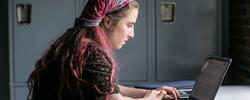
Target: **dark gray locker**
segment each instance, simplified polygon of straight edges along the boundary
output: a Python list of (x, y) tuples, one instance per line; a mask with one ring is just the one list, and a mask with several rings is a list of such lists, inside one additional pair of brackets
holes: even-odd
[(150, 34), (147, 29), (148, 28), (147, 17), (147, 4), (148, 2), (144, 0), (136, 0), (138, 1), (140, 5), (140, 9), (139, 13), (135, 27), (135, 35), (133, 39), (129, 39), (127, 43), (121, 49), (117, 51), (114, 51), (117, 53), (116, 56), (118, 60), (119, 70), (120, 70), (119, 73), (120, 81), (123, 82), (147, 82), (148, 80), (147, 72), (148, 70), (148, 56), (149, 58), (148, 51), (148, 35)]
[[(205, 57), (209, 55), (218, 55), (220, 48), (219, 44), (222, 39), (219, 39), (220, 33), (220, 17), (219, 13), (220, 9), (219, 2), (218, 0), (156, 0), (156, 34), (155, 32), (156, 38), (156, 81), (163, 81), (182, 80), (195, 79), (196, 74), (197, 75)], [(176, 4), (175, 14), (175, 18), (174, 22), (170, 23), (166, 23), (162, 22), (160, 14), (160, 3), (175, 2)]]
[[(24, 0), (9, 0), (9, 11), (10, 15), (9, 20), (10, 28), (9, 26), (10, 50), (10, 88), (11, 100), (26, 100), (23, 98), (27, 98), (27, 92), (28, 94), (26, 82), (31, 72), (34, 68), (36, 61), (45, 53), (48, 48), (55, 40), (58, 36), (65, 32), (67, 28), (72, 27), (75, 18), (78, 13), (76, 9), (80, 6), (78, 5), (80, 1), (58, 0), (37, 0), (33, 1), (27, 0), (24, 2)], [(26, 25), (21, 25), (17, 23), (16, 6), (18, 4), (23, 4), (23, 3), (31, 4), (32, 10), (31, 23)]]

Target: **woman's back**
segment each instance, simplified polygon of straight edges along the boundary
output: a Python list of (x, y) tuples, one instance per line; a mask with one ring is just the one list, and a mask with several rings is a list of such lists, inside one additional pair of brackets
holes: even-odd
[[(56, 99), (60, 98), (63, 100), (84, 100), (95, 100), (97, 96), (98, 97), (106, 94), (104, 93), (111, 92), (110, 76), (111, 74), (111, 62), (110, 62), (108, 57), (105, 52), (98, 43), (94, 42), (90, 42), (87, 47), (85, 56), (89, 55), (87, 60), (83, 70), (82, 71), (82, 79), (89, 83), (87, 83), (80, 81), (74, 77), (74, 76), (70, 70), (67, 70), (61, 71), (60, 59), (57, 59), (48, 63), (48, 68), (44, 69), (40, 71), (38, 76), (34, 82), (33, 91), (37, 91), (32, 93), (32, 100), (58, 100)], [(114, 91), (111, 93), (118, 93), (119, 91), (116, 81), (114, 79)], [(62, 76), (62, 72), (67, 73), (66, 75), (67, 79), (66, 83), (62, 81), (64, 79), (60, 76)], [(63, 87), (61, 87), (61, 84), (63, 84)], [(68, 68), (70, 67), (66, 67), (64, 68)], [(90, 51), (92, 52), (87, 52)]]

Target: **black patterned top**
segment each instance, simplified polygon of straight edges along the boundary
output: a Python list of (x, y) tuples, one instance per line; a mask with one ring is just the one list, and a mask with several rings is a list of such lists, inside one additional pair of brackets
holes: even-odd
[[(86, 63), (86, 67), (83, 71), (83, 79), (92, 84), (96, 84), (97, 88), (102, 92), (108, 92), (108, 93), (112, 94), (115, 93), (119, 93), (119, 87), (117, 86), (117, 82), (115, 78), (113, 78), (113, 83), (110, 83), (111, 67), (111, 63), (108, 57), (104, 51), (100, 46), (95, 43), (90, 43), (88, 46), (88, 50), (92, 48), (92, 51), (89, 56)], [(34, 87), (33, 91), (37, 91), (35, 92), (35, 96), (33, 96), (32, 100), (58, 100), (58, 90), (59, 92), (61, 82), (60, 81), (60, 77), (61, 71), (59, 67), (52, 67), (50, 68), (39, 75), (39, 79), (34, 83)], [(97, 96), (98, 97), (106, 95), (105, 94), (99, 93), (96, 88), (82, 82), (79, 85), (82, 92), (84, 98), (81, 97), (79, 89), (78, 89), (76, 83), (76, 79), (72, 76), (74, 75), (67, 75), (73, 80), (67, 80), (69, 81), (70, 89), (65, 85), (62, 92), (61, 96), (62, 100), (95, 100)], [(115, 85), (114, 86), (114, 91), (111, 93), (110, 92), (111, 90), (111, 84)]]

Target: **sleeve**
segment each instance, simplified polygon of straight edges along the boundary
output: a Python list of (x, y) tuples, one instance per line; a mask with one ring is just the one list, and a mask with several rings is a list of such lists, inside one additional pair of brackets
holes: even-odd
[[(111, 67), (111, 63), (109, 59), (106, 55), (106, 54), (103, 50), (99, 49), (95, 50), (93, 51), (95, 52), (91, 52), (88, 59), (87, 60), (85, 70), (85, 76), (86, 80), (92, 84), (94, 84), (98, 87), (97, 88), (93, 88), (97, 94), (98, 96), (103, 95), (107, 93), (113, 94), (114, 93), (118, 93), (119, 91), (119, 89), (117, 85), (117, 81), (113, 78), (112, 84), (110, 81), (111, 73), (112, 69)], [(112, 88), (111, 87), (111, 83), (114, 87), (114, 91), (112, 92), (111, 93)]]

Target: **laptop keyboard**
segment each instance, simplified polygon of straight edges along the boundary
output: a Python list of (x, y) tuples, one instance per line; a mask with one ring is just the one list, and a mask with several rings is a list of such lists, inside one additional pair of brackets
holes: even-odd
[[(189, 98), (190, 94), (191, 94), (192, 90), (191, 88), (184, 88), (182, 89), (178, 89), (178, 93), (179, 92), (181, 98), (183, 99), (187, 98), (185, 99)], [(171, 100), (174, 100), (174, 98), (171, 94)]]
[(192, 90), (193, 89), (181, 89), (179, 90), (178, 91), (180, 95), (182, 99), (182, 97), (187, 97), (191, 94)]

